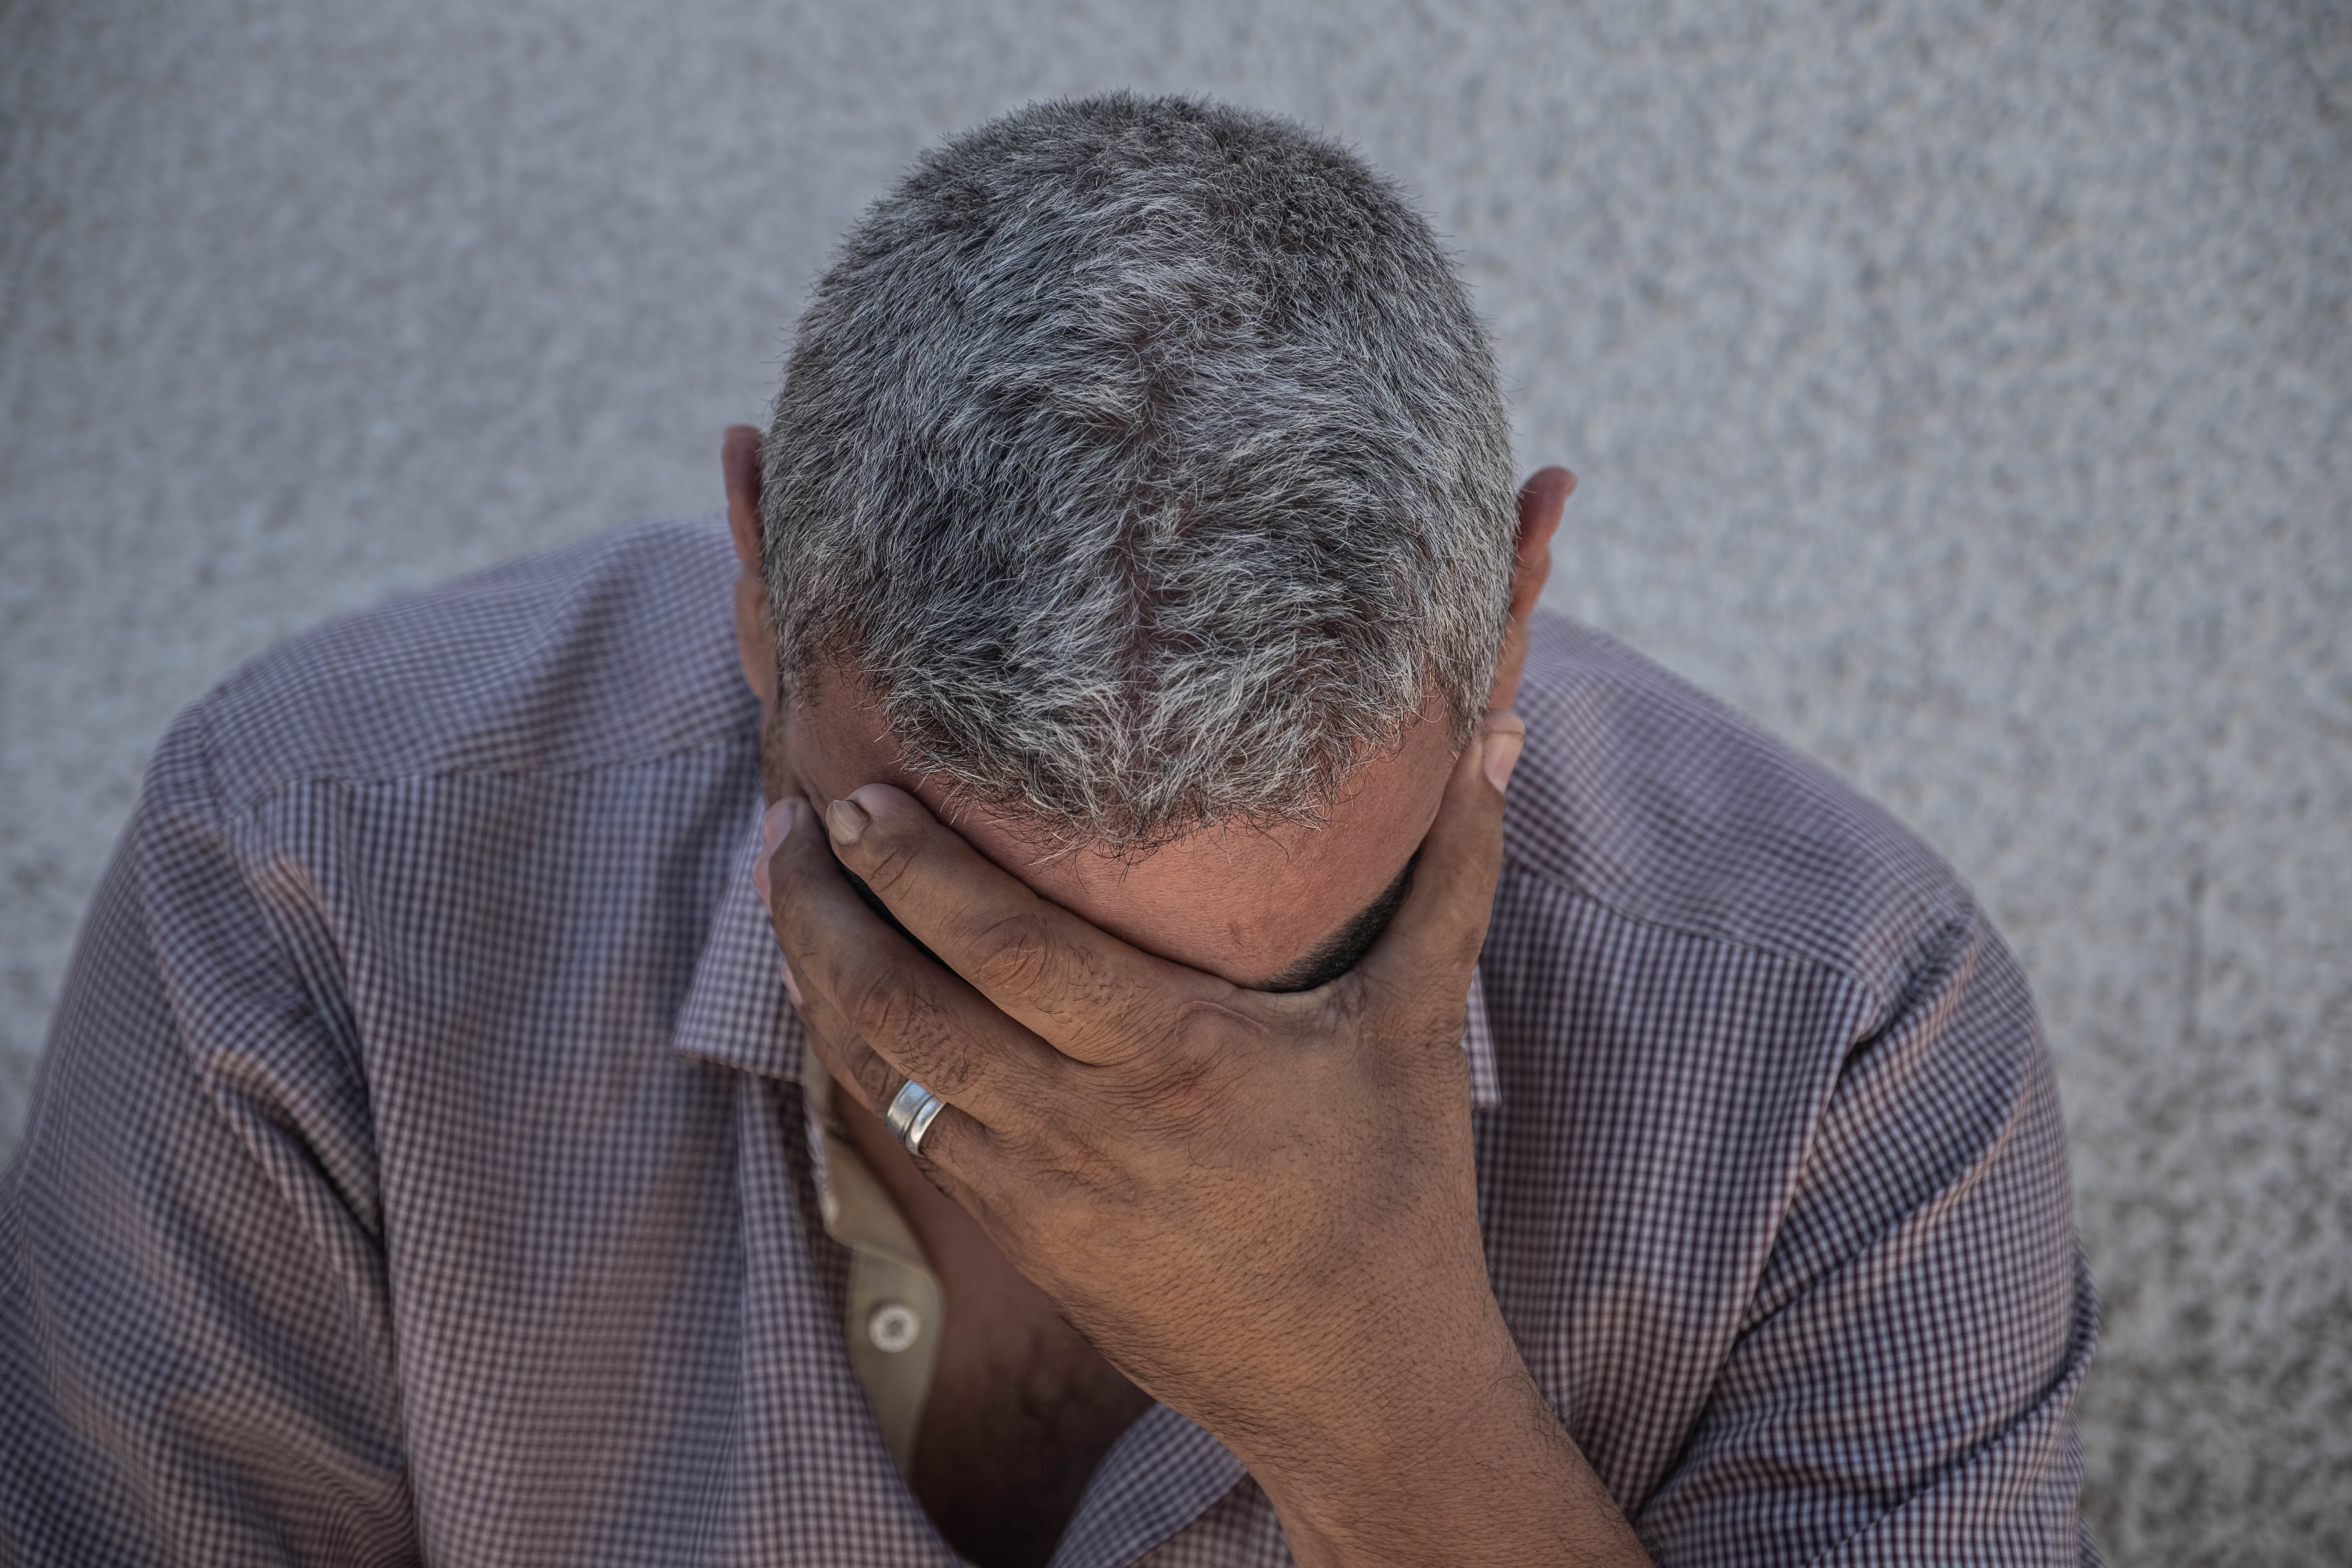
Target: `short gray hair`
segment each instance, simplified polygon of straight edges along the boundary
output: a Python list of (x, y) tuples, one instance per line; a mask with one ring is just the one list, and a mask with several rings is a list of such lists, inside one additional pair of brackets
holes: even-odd
[(1028, 106), (929, 151), (850, 233), (803, 316), (762, 453), (764, 557), (787, 692), (821, 665), (864, 678), (909, 767), (1059, 843), (1135, 855), (1212, 823), (1318, 822), (1362, 762), (1394, 745), (1433, 696), (1463, 742), (1481, 711), (1505, 626), (1516, 531), (1507, 425), (1489, 344), (1459, 279), (1427, 222), (1357, 156), (1293, 122), (1226, 107), (1123, 94)]

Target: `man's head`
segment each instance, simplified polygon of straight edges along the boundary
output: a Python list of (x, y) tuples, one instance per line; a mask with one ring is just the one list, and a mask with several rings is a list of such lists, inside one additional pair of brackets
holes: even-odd
[(877, 779), (915, 788), (1002, 865), (1129, 941), (1248, 983), (1314, 981), (1376, 917), (1433, 812), (1451, 760), (1486, 705), (1513, 602), (1520, 522), (1491, 353), (1464, 291), (1427, 225), (1358, 159), (1288, 121), (1187, 102), (1114, 97), (1024, 109), (929, 153), (851, 234), (808, 309), (755, 470), (739, 439), (728, 462), (739, 543), (761, 568), (740, 595), (754, 684), (782, 694), (770, 784), (827, 795)]

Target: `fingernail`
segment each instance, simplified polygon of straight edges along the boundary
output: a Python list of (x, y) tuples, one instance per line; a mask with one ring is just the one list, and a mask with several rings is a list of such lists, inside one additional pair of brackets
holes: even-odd
[(860, 806), (848, 799), (836, 799), (830, 804), (825, 814), (825, 822), (830, 836), (836, 844), (845, 847), (857, 843), (870, 823), (870, 816)]
[(762, 906), (772, 906), (772, 899), (768, 856), (764, 853), (755, 859), (752, 875)]
[(1498, 793), (1505, 791), (1523, 747), (1524, 731), (1520, 729), (1496, 729), (1489, 731), (1484, 738), (1483, 766), (1487, 778)]
[(803, 999), (788, 961), (779, 952), (779, 961), (782, 974), (782, 984), (788, 997), (795, 1008), (803, 1006)]
[(768, 807), (760, 823), (760, 836), (764, 847), (771, 855), (790, 833), (793, 824), (789, 797), (779, 800)]

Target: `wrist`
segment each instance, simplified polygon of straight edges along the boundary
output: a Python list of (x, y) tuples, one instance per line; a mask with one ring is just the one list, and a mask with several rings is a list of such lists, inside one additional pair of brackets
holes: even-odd
[(1473, 1564), (1555, 1561), (1637, 1563), (1647, 1560), (1630, 1527), (1542, 1396), (1496, 1313), (1495, 1336), (1441, 1361), (1421, 1353), (1402, 1357), (1363, 1390), (1365, 1395), (1314, 1424), (1311, 1433), (1263, 1456), (1242, 1456), (1281, 1518), (1291, 1551), (1303, 1568), (1428, 1563), (1461, 1568)]
[[(1407, 1518), (1446, 1489), (1451, 1472), (1486, 1463), (1539, 1422), (1559, 1430), (1507, 1336), (1465, 1339), (1459, 1331), (1416, 1336), (1416, 1346), (1363, 1349), (1349, 1356), (1338, 1379), (1323, 1379), (1287, 1410), (1282, 1427), (1237, 1451), (1286, 1521), (1312, 1526), (1316, 1533), (1345, 1532), (1392, 1513)], [(1446, 1345), (1448, 1354), (1428, 1354), (1431, 1344)]]

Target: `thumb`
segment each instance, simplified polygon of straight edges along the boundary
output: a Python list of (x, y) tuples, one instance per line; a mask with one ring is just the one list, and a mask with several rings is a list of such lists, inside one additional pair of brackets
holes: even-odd
[(1525, 724), (1514, 711), (1486, 714), (1448, 779), (1444, 795), (1415, 860), (1412, 887), (1359, 972), (1386, 991), (1447, 1010), (1459, 1010), (1485, 938), (1502, 858), (1504, 789), (1524, 742)]

